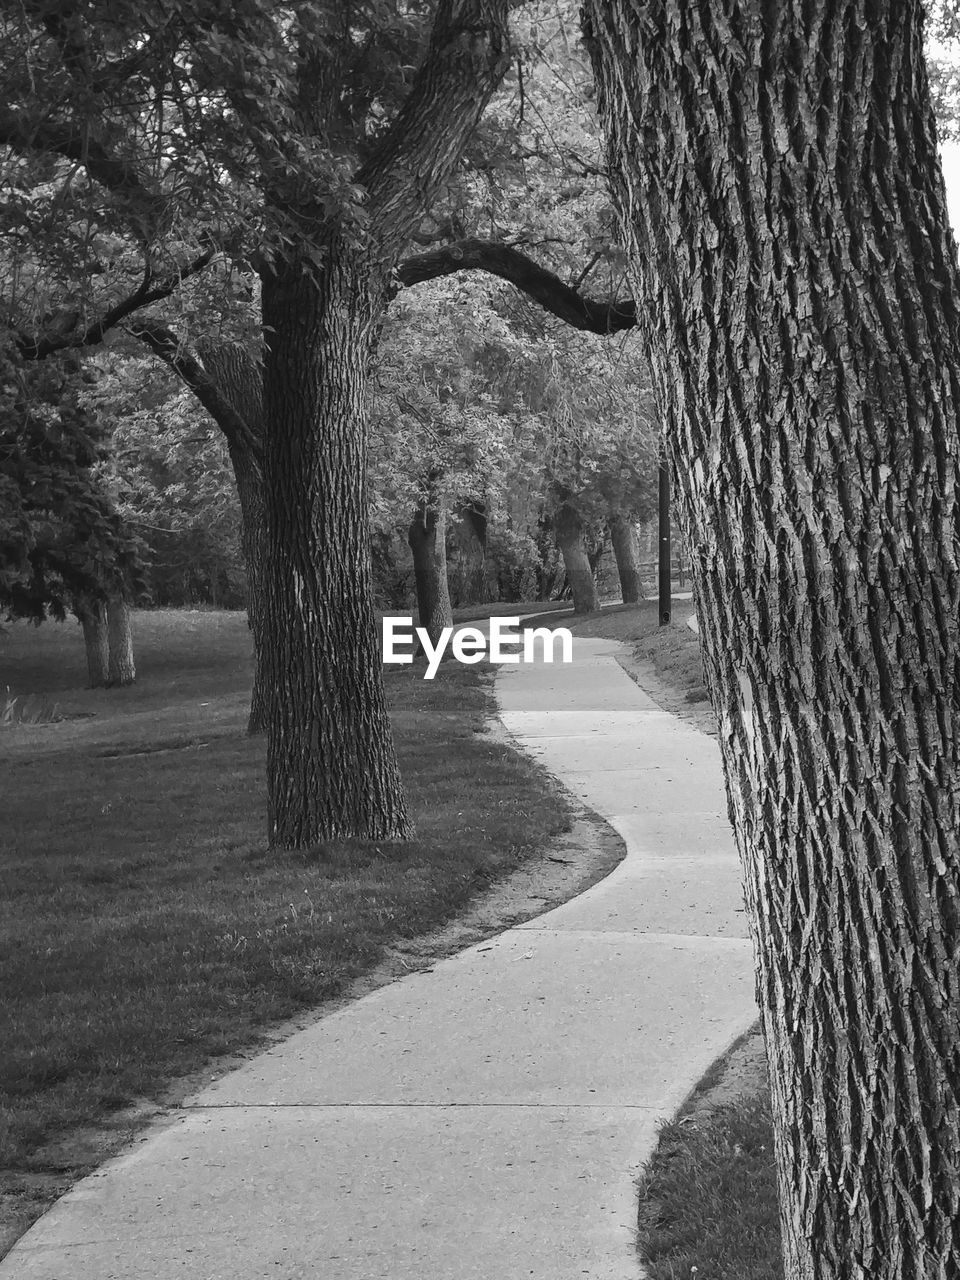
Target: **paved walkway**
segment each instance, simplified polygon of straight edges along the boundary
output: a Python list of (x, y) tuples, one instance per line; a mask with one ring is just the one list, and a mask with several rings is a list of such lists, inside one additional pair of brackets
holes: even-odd
[(658, 1122), (671, 1114), (708, 1065), (754, 1018), (752, 966), (714, 742), (653, 705), (617, 665), (612, 641), (577, 641), (573, 665), (502, 667), (498, 687), (506, 727), (584, 802), (607, 817), (627, 842), (630, 855), (611, 876), (572, 902), (354, 1003), (264, 1053), (189, 1100), (176, 1118), (74, 1188), (19, 1243), (0, 1266), (1, 1280), (487, 1280), (637, 1280), (641, 1273), (633, 1247), (636, 1172), (653, 1147)]

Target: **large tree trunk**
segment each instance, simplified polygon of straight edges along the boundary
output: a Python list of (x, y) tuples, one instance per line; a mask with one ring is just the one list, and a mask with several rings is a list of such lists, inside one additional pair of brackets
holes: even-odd
[(644, 595), (640, 571), (640, 553), (638, 536), (634, 522), (618, 514), (609, 520), (609, 530), (620, 583), (622, 599), (624, 603), (637, 603)]
[(134, 683), (136, 674), (130, 612), (128, 604), (122, 596), (114, 595), (109, 598), (106, 606), (108, 641), (109, 646), (108, 683), (112, 686), (124, 686)]
[(574, 507), (566, 502), (562, 502), (554, 518), (554, 528), (557, 544), (562, 554), (568, 582), (572, 593), (574, 613), (591, 613), (599, 607), (596, 583), (585, 539), (582, 522)]
[(105, 688), (109, 681), (109, 649), (106, 606), (103, 601), (86, 599), (76, 602), (75, 610), (81, 625), (84, 639), (89, 687), (94, 688)]
[(362, 267), (341, 243), (328, 243), (325, 269), (295, 261), (264, 273), (262, 299), (267, 346), (265, 367), (266, 461), (269, 555), (263, 653), (270, 687), (267, 759), (270, 840), (275, 845), (294, 849), (341, 837), (391, 838), (406, 835), (408, 824), (383, 689), (379, 632), (372, 603), (370, 554), (366, 502), (364, 392), (372, 325), (379, 315), (383, 286), (366, 278)]
[(957, 406), (960, 393), (960, 283), (935, 146), (917, 0), (654, 1), (639, 8), (626, 0), (587, 0), (588, 31), (642, 321), (652, 354), (693, 563), (700, 628), (719, 726), (732, 820), (743, 859), (773, 1094), (787, 1280), (942, 1280), (960, 1274), (960, 643), (960, 561)]
[(443, 628), (453, 626), (452, 611), (448, 587), (445, 535), (446, 520), (444, 511), (425, 500), (419, 504), (408, 530), (408, 540), (413, 557), (419, 625), (426, 628), (431, 641), (435, 645)]

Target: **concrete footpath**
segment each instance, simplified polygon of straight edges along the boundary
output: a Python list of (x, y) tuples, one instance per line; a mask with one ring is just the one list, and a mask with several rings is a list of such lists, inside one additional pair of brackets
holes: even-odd
[(635, 1253), (636, 1173), (653, 1148), (659, 1122), (670, 1116), (707, 1067), (755, 1019), (752, 966), (715, 742), (657, 707), (617, 665), (615, 642), (576, 640), (572, 665), (502, 667), (497, 686), (506, 728), (581, 800), (607, 818), (627, 842), (629, 856), (611, 876), (569, 903), (359, 1000), (251, 1060), (188, 1101), (177, 1116), (79, 1184), (39, 1221), (0, 1264), (1, 1280), (527, 1280), (638, 1280), (642, 1273)]

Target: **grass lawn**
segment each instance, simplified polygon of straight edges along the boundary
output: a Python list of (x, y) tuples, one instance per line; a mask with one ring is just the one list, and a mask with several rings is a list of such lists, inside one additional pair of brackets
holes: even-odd
[(384, 669), (396, 739), (417, 837), (403, 844), (337, 843), (303, 854), (273, 854), (266, 849), (262, 742), (243, 736), (251, 668), (249, 634), (240, 614), (162, 611), (140, 613), (135, 620), (138, 684), (126, 690), (86, 691), (82, 641), (77, 624), (12, 625), (0, 639), (0, 691), (55, 697), (67, 720), (0, 729), (4, 775), (0, 864), (0, 1168), (19, 1174), (50, 1167), (50, 1142), (75, 1126), (98, 1121), (132, 1100), (157, 1097), (173, 1079), (254, 1040), (264, 1027), (344, 991), (351, 980), (377, 963), (388, 943), (423, 932), (454, 915), (475, 891), (508, 873), (570, 823), (560, 790), (533, 763), (478, 733), (492, 708), (489, 669), (446, 664), (432, 683), (421, 680), (420, 664)]

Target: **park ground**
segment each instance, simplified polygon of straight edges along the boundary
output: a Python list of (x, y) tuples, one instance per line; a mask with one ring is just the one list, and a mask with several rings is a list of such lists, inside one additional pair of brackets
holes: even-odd
[[(265, 847), (262, 743), (243, 734), (251, 672), (249, 634), (242, 614), (205, 611), (147, 611), (137, 615), (138, 682), (127, 690), (85, 690), (82, 646), (76, 624), (9, 625), (0, 639), (0, 747), (5, 773), (0, 1010), (5, 1048), (0, 1076), (0, 1254), (61, 1191), (191, 1088), (322, 1009), (569, 897), (608, 871), (620, 855), (615, 843), (572, 812), (549, 777), (492, 733), (492, 669), (446, 662), (434, 682), (423, 681), (420, 665), (384, 668), (394, 730), (417, 835), (405, 845), (338, 843), (304, 854), (277, 855)], [(640, 1197), (642, 1246), (651, 1277), (768, 1277), (776, 1270), (746, 1270), (753, 1254), (730, 1248), (730, 1197), (743, 1191), (742, 1152), (751, 1151), (757, 1177), (769, 1179), (769, 1137), (764, 1144), (765, 1076), (755, 1037), (723, 1073), (716, 1106), (710, 1081), (665, 1133)], [(556, 624), (627, 642), (625, 666), (662, 705), (709, 729), (713, 726), (695, 638), (681, 608), (672, 627), (659, 628), (652, 602), (577, 619), (557, 614)], [(691, 1178), (701, 1207), (694, 1223), (688, 1210)]]

